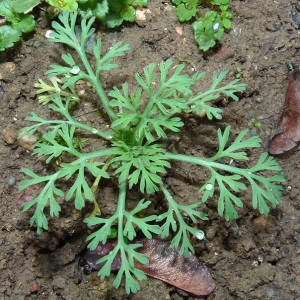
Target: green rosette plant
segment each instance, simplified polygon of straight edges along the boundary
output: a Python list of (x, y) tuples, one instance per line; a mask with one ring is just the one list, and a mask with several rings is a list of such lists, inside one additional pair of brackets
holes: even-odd
[[(62, 54), (64, 66), (53, 64), (47, 72), (49, 78), (60, 78), (63, 84), (62, 89), (73, 87), (78, 80), (85, 80), (92, 84), (110, 121), (110, 128), (107, 132), (76, 120), (72, 115), (70, 108), (71, 95), (61, 97), (61, 92), (54, 93), (49, 100), (48, 107), (62, 118), (45, 120), (33, 112), (26, 119), (34, 124), (23, 128), (23, 134), (33, 135), (43, 129), (43, 134), (35, 146), (33, 155), (47, 157), (46, 163), (51, 163), (66, 153), (68, 160), (59, 164), (51, 174), (37, 174), (25, 167), (24, 172), (28, 178), (22, 181), (20, 186), (21, 192), (33, 185), (41, 185), (41, 191), (34, 199), (23, 204), (23, 211), (34, 210), (29, 224), (36, 227), (39, 234), (48, 229), (48, 217), (58, 217), (64, 201), (73, 201), (76, 209), (80, 210), (89, 202), (94, 202), (97, 208), (97, 187), (102, 178), (118, 179), (118, 201), (114, 212), (110, 216), (92, 215), (83, 221), (88, 225), (97, 229), (87, 237), (89, 249), (95, 249), (99, 242), (104, 243), (115, 233), (117, 240), (116, 248), (100, 260), (104, 263), (98, 275), (102, 278), (111, 274), (111, 265), (116, 255), (120, 255), (122, 263), (113, 285), (118, 288), (124, 277), (127, 294), (139, 290), (138, 280), (146, 279), (145, 274), (134, 267), (134, 259), (147, 264), (147, 258), (137, 251), (141, 245), (133, 242), (139, 230), (149, 240), (155, 235), (163, 237), (171, 237), (171, 247), (179, 247), (181, 255), (185, 256), (194, 251), (191, 238), (204, 239), (204, 232), (195, 225), (200, 220), (207, 220), (208, 216), (200, 208), (213, 197), (218, 199), (218, 213), (227, 220), (238, 218), (237, 207), (243, 207), (243, 201), (236, 195), (248, 187), (252, 194), (252, 206), (264, 215), (281, 202), (282, 187), (280, 183), (284, 181), (280, 166), (266, 153), (262, 153), (256, 164), (244, 168), (238, 166), (238, 161), (247, 161), (248, 157), (245, 149), (260, 147), (260, 137), (247, 135), (248, 129), (244, 130), (229, 144), (230, 126), (226, 127), (224, 131), (218, 129), (219, 149), (213, 157), (206, 158), (171, 152), (162, 145), (162, 140), (167, 139), (170, 133), (179, 131), (184, 125), (180, 117), (180, 113), (205, 111), (209, 119), (222, 119), (222, 112), (220, 108), (210, 105), (211, 101), (223, 96), (238, 100), (237, 94), (247, 87), (237, 79), (224, 84), (227, 70), (213, 75), (211, 87), (205, 92), (193, 92), (193, 85), (204, 77), (206, 73), (197, 73), (191, 76), (183, 73), (184, 65), (174, 65), (171, 59), (161, 62), (158, 67), (153, 62), (144, 68), (143, 74), (136, 74), (135, 78), (139, 87), (134, 91), (130, 91), (126, 82), (119, 88), (115, 87), (107, 93), (101, 83), (101, 74), (118, 67), (112, 59), (122, 56), (130, 47), (118, 42), (111, 47), (107, 53), (102, 54), (102, 40), (97, 40), (92, 47), (96, 62), (92, 66), (85, 52), (86, 41), (94, 32), (92, 26), (94, 18), (81, 20), (82, 33), (80, 38), (75, 34), (76, 13), (64, 13), (58, 17), (60, 22), (52, 22), (55, 31), (51, 34), (50, 41), (67, 45), (76, 51), (78, 55)], [(197, 165), (206, 169), (209, 175), (207, 181), (198, 189), (202, 200), (186, 205), (177, 202), (166, 186), (164, 178), (173, 160)], [(131, 211), (126, 205), (129, 189), (136, 186), (142, 194), (153, 194), (159, 191), (163, 193), (168, 208), (157, 215), (148, 215), (147, 210), (151, 204), (150, 200), (140, 199)], [(84, 147), (77, 147), (78, 139), (84, 132), (106, 141), (107, 147), (88, 152), (83, 151)], [(61, 179), (70, 184), (65, 191), (60, 184)], [(92, 175), (95, 179), (94, 184), (90, 184), (86, 179)], [(225, 164), (226, 159), (236, 162), (236, 164)]]

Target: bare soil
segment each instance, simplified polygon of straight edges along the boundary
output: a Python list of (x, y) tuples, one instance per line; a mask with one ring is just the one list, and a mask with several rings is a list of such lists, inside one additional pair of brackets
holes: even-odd
[[(288, 72), (286, 64), (291, 61), (300, 66), (299, 53), (300, 45), (298, 25), (300, 15), (289, 0), (242, 1), (232, 0), (229, 8), (234, 13), (233, 28), (223, 38), (217, 47), (207, 53), (200, 53), (194, 40), (190, 24), (181, 24), (177, 19), (174, 8), (169, 1), (151, 0), (145, 21), (125, 25), (115, 30), (108, 30), (98, 24), (96, 31), (106, 50), (118, 41), (130, 44), (131, 49), (124, 58), (118, 60), (119, 68), (103, 76), (103, 83), (107, 89), (127, 81), (135, 88), (134, 75), (151, 62), (158, 63), (170, 57), (176, 62), (187, 60), (185, 72), (207, 71), (206, 79), (200, 82), (194, 90), (204, 91), (209, 85), (212, 73), (229, 69), (228, 80), (235, 79), (237, 67), (241, 69), (242, 81), (248, 84), (248, 89), (242, 94), (239, 102), (223, 99), (218, 104), (224, 112), (222, 121), (208, 121), (192, 114), (185, 117), (185, 129), (178, 135), (173, 135), (172, 146), (177, 152), (206, 156), (214, 155), (217, 147), (217, 130), (231, 124), (233, 135), (249, 127), (252, 134), (258, 134), (262, 140), (262, 147), (249, 151), (249, 165), (255, 163), (262, 152), (266, 151), (268, 142), (273, 134), (284, 103)], [(114, 275), (102, 281), (93, 273), (87, 276), (77, 264), (86, 247), (85, 239), (90, 232), (81, 221), (90, 212), (89, 207), (77, 213), (70, 203), (64, 204), (60, 219), (50, 219), (49, 231), (39, 235), (29, 226), (30, 212), (22, 213), (18, 202), (20, 181), (25, 178), (21, 168), (26, 167), (45, 174), (53, 168), (15, 143), (15, 136), (22, 127), (29, 124), (23, 119), (33, 111), (43, 117), (52, 118), (47, 106), (39, 105), (33, 84), (40, 78), (47, 78), (44, 74), (51, 63), (61, 63), (60, 55), (71, 50), (61, 45), (50, 43), (45, 37), (45, 32), (51, 28), (51, 23), (43, 11), (37, 10), (38, 27), (34, 33), (28, 35), (14, 48), (0, 54), (0, 66), (1, 84), (5, 92), (0, 94), (0, 129), (6, 131), (0, 144), (0, 188), (1, 192), (0, 221), (0, 299), (71, 299), (161, 299), (165, 300), (194, 299), (191, 295), (157, 280), (150, 278), (141, 282), (141, 291), (134, 295), (126, 295), (124, 287), (116, 290), (112, 285)], [(262, 299), (300, 299), (300, 253), (299, 150), (278, 159), (287, 180), (284, 186), (283, 202), (267, 216), (260, 216), (251, 206), (250, 190), (240, 195), (245, 204), (244, 209), (239, 210), (240, 218), (229, 223), (216, 214), (216, 199), (211, 201), (205, 209), (211, 219), (198, 225), (206, 232), (206, 239), (195, 244), (197, 255), (200, 261), (209, 268), (217, 284), (216, 290), (206, 299), (223, 300), (239, 299), (243, 300)], [(187, 203), (199, 201), (198, 190), (206, 175), (202, 169), (182, 164), (174, 164), (166, 177), (166, 182), (177, 200)], [(91, 88), (84, 84), (78, 87), (84, 94), (77, 112), (83, 121), (100, 126), (106, 126), (105, 120), (91, 112), (97, 108), (97, 99)], [(99, 198), (102, 213), (108, 215), (116, 206), (116, 189), (113, 183), (104, 181)], [(140, 195), (132, 191), (130, 206), (134, 206)], [(262, 124), (259, 128), (252, 128), (253, 117)], [(163, 199), (157, 196), (154, 203), (163, 207)], [(176, 33), (175, 27), (183, 27), (183, 36)], [(92, 139), (85, 147), (97, 147)]]

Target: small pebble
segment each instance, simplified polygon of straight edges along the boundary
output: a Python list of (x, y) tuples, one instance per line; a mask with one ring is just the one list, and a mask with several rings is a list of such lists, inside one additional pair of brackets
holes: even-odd
[(182, 36), (183, 34), (183, 27), (175, 27), (175, 30), (178, 35)]
[(273, 297), (275, 292), (274, 289), (270, 288), (269, 289), (268, 287), (267, 292), (268, 297), (272, 298)]
[(30, 151), (33, 151), (35, 146), (35, 142), (37, 141), (37, 137), (33, 135), (32, 136), (26, 135), (25, 135), (20, 139), (19, 140), (19, 145), (23, 148)]
[(16, 178), (12, 175), (8, 178), (7, 182), (9, 187), (13, 187), (14, 186), (16, 182)]
[(0, 64), (0, 80), (2, 80), (6, 82), (13, 82), (17, 74), (16, 69), (16, 65), (12, 62), (7, 62)]
[(38, 292), (38, 287), (36, 283), (31, 283), (30, 286), (30, 293), (33, 294)]
[(276, 21), (274, 22), (273, 23), (273, 27), (275, 31), (277, 31), (281, 28), (282, 24), (282, 22), (280, 21)]
[(266, 25), (266, 30), (271, 32), (275, 32), (279, 30), (280, 30), (280, 29), (282, 25), (283, 24), (279, 21), (273, 21), (275, 22), (270, 22), (267, 24)]
[(152, 12), (148, 9), (142, 8), (138, 8), (137, 10), (136, 8), (135, 16), (135, 20), (138, 21), (145, 21), (146, 19), (146, 14), (148, 14)]
[(258, 230), (261, 231), (265, 230), (267, 228), (269, 221), (269, 216), (267, 215), (259, 215), (259, 216), (253, 219), (252, 222), (253, 227)]
[(298, 236), (294, 236), (294, 239), (298, 242), (298, 246), (300, 246), (300, 237)]
[(45, 36), (47, 39), (51, 38), (51, 33), (55, 31), (52, 30), (48, 30), (47, 32), (46, 30)]
[(253, 127), (251, 130), (251, 135), (254, 136), (259, 136), (260, 131), (258, 127)]
[(274, 43), (275, 40), (272, 38), (267, 38), (264, 42), (262, 46), (262, 54), (265, 55), (267, 54), (272, 47)]
[(5, 93), (4, 89), (2, 85), (0, 85), (0, 100), (2, 100), (5, 94)]
[(15, 130), (11, 129), (3, 129), (2, 132), (1, 131), (3, 141), (8, 145), (10, 145), (14, 144), (17, 138), (18, 134)]

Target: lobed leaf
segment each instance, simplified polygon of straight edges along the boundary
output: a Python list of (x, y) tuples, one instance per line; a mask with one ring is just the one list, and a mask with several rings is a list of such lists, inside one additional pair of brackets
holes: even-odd
[(202, 186), (199, 190), (199, 193), (202, 194), (202, 202), (204, 203), (210, 198), (214, 195), (215, 192), (216, 178), (218, 174), (214, 169), (210, 168), (209, 169), (210, 173), (211, 171), (211, 176), (209, 180), (204, 184)]
[(191, 243), (190, 239), (188, 235), (188, 231), (193, 231), (194, 228), (191, 227), (186, 225), (185, 227), (180, 226), (178, 231), (174, 237), (171, 242), (170, 247), (175, 247), (180, 249), (179, 251), (180, 255), (183, 255), (184, 257), (188, 257), (189, 253), (189, 252), (194, 253), (194, 248)]
[(150, 233), (158, 234), (160, 233), (160, 229), (159, 225), (153, 225), (149, 222), (156, 220), (157, 216), (153, 215), (145, 217), (135, 217), (135, 215), (139, 213), (150, 205), (151, 201), (146, 201), (145, 203), (143, 198), (142, 200), (140, 200), (138, 204), (134, 210), (130, 212), (125, 211), (124, 214), (127, 220), (124, 229), (123, 233), (129, 240), (133, 240), (134, 237), (136, 237), (136, 232), (134, 224), (135, 225), (136, 225), (138, 229), (142, 231), (145, 236), (150, 239), (152, 238), (152, 234)]
[(154, 72), (156, 65), (157, 64), (151, 63), (148, 66), (143, 69), (144, 73), (145, 81), (139, 73), (136, 73), (135, 77), (140, 86), (145, 90), (148, 95), (148, 96), (152, 95), (151, 89), (151, 85), (155, 80), (157, 76), (156, 75)]
[(75, 206), (78, 210), (82, 209), (85, 205), (85, 200), (94, 201), (94, 194), (89, 185), (86, 181), (85, 176), (86, 173), (84, 168), (88, 169), (96, 178), (99, 174), (102, 177), (108, 178), (109, 176), (107, 172), (103, 170), (96, 167), (104, 164), (102, 162), (98, 162), (92, 163), (88, 162), (83, 159), (81, 161), (80, 159), (69, 164), (65, 163), (61, 163), (61, 168), (60, 175), (68, 179), (75, 173), (77, 173), (77, 177), (74, 183), (70, 188), (66, 195), (66, 201), (70, 200), (75, 193)]
[[(64, 152), (68, 152), (73, 154), (77, 152), (73, 144), (73, 140), (74, 136), (75, 126), (70, 127), (65, 122), (61, 126), (57, 126), (50, 130), (46, 132), (43, 136), (43, 142), (37, 142), (33, 151), (33, 154), (38, 154), (39, 156), (46, 155), (48, 156), (46, 163), (49, 163), (54, 157), (58, 157)], [(64, 141), (64, 143), (61, 142)]]
[(104, 244), (106, 243), (107, 239), (110, 235), (112, 230), (112, 226), (113, 226), (118, 217), (115, 213), (114, 215), (109, 218), (91, 217), (85, 219), (84, 222), (89, 226), (102, 225), (99, 229), (94, 232), (87, 237), (87, 241), (90, 241), (88, 245), (88, 248), (92, 250), (96, 249), (97, 246), (100, 242)]
[(173, 198), (168, 190), (167, 190), (162, 183), (160, 186), (168, 202), (169, 206), (168, 211), (162, 214), (157, 217), (157, 222), (164, 222), (161, 226), (161, 236), (166, 237), (170, 235), (170, 229), (177, 233), (171, 242), (171, 247), (180, 247), (180, 254), (187, 257), (189, 252), (194, 252), (194, 248), (190, 242), (189, 234), (193, 235), (198, 239), (203, 239), (204, 235), (203, 231), (194, 228), (187, 224), (183, 215), (188, 216), (188, 220), (192, 220), (193, 224), (197, 222), (196, 217), (207, 221), (207, 215), (195, 209), (200, 207), (202, 203), (197, 203), (185, 206), (177, 203)]
[[(140, 140), (141, 139), (146, 138), (148, 142), (152, 142), (155, 141), (160, 138), (167, 138), (167, 135), (164, 129), (165, 128), (166, 128), (174, 132), (179, 132), (179, 130), (184, 124), (179, 117), (173, 117), (169, 118), (165, 117), (161, 114), (159, 115), (158, 115), (154, 118), (144, 118), (142, 122), (143, 126), (139, 126), (138, 129), (137, 134)], [(154, 134), (155, 131), (155, 136)]]
[[(149, 194), (151, 194), (158, 190), (158, 184), (161, 183), (161, 177), (156, 173), (164, 173), (166, 167), (169, 167), (169, 163), (167, 161), (163, 150), (160, 146), (156, 144), (152, 145), (147, 145), (129, 148), (127, 152), (124, 152), (118, 145), (120, 155), (113, 158), (111, 163), (116, 163), (121, 165), (115, 170), (115, 174), (119, 174), (119, 181), (125, 179), (125, 178), (129, 180), (129, 187), (131, 187), (139, 182), (139, 187), (142, 192), (146, 192)], [(116, 146), (119, 144), (115, 144)]]
[[(55, 31), (51, 33), (49, 40), (49, 41), (53, 42), (62, 43), (66, 44), (73, 48), (76, 48), (80, 43), (75, 33), (75, 27), (77, 16), (77, 12), (72, 13), (66, 12), (62, 12), (58, 17), (60, 21), (60, 23), (59, 23), (55, 21), (52, 22), (52, 26), (55, 30)], [(94, 18), (93, 18), (89, 21), (93, 20), (90, 23), (94, 22)]]
[(219, 186), (220, 192), (218, 203), (218, 212), (220, 216), (225, 216), (226, 221), (230, 220), (235, 219), (238, 217), (238, 213), (234, 207), (235, 204), (237, 207), (243, 207), (243, 204), (241, 200), (235, 195), (228, 190), (221, 179), (218, 178), (217, 181)]
[(121, 91), (115, 87), (108, 95), (114, 99), (109, 102), (112, 107), (116, 107), (120, 110), (117, 114), (118, 118), (112, 124), (112, 128), (125, 128), (129, 126), (131, 127), (136, 125), (139, 121), (142, 118), (138, 109), (142, 103), (141, 97), (142, 89), (137, 89), (135, 94), (129, 94), (128, 89), (128, 84), (126, 83), (122, 85), (123, 93), (119, 92)]
[(63, 11), (66, 11), (73, 12), (77, 10), (78, 6), (77, 0), (46, 0), (46, 2), (50, 4), (52, 6), (58, 8)]
[(108, 0), (105, 0), (101, 1), (92, 1), (94, 2), (88, 1), (89, 2), (84, 1), (80, 1), (78, 8), (78, 11), (82, 18), (89, 18), (93, 17), (93, 16), (98, 18), (101, 20), (105, 18), (109, 11)]
[(6, 25), (2, 25), (4, 26), (0, 26), (0, 51), (4, 51), (7, 48), (13, 47), (14, 43), (20, 40), (22, 34), (20, 30), (10, 27), (12, 26)]
[[(182, 22), (189, 21), (193, 16), (194, 18), (197, 12), (197, 8), (198, 0), (191, 0), (193, 1), (189, 1), (189, 3), (181, 3), (177, 6), (176, 13), (180, 22)], [(175, 2), (173, 1), (172, 1), (173, 3)]]
[(218, 129), (219, 149), (217, 153), (214, 157), (211, 158), (211, 160), (215, 160), (219, 159), (223, 157), (229, 157), (233, 159), (244, 160), (248, 160), (247, 154), (243, 151), (237, 151), (239, 150), (249, 148), (253, 148), (260, 147), (261, 143), (261, 139), (259, 137), (255, 136), (251, 136), (250, 138), (244, 139), (244, 138), (249, 131), (248, 129), (241, 131), (231, 144), (227, 147), (226, 147), (229, 137), (229, 135), (231, 127), (227, 126), (224, 131), (222, 135), (222, 133), (220, 129)]
[(98, 263), (102, 263), (105, 262), (104, 266), (99, 270), (98, 274), (100, 278), (101, 279), (103, 280), (104, 278), (109, 276), (111, 272), (111, 266), (115, 258), (119, 251), (119, 247), (117, 245), (110, 253), (103, 257), (98, 261)]
[(95, 55), (97, 59), (97, 70), (105, 71), (109, 71), (110, 70), (118, 67), (118, 65), (112, 63), (112, 60), (116, 57), (124, 56), (125, 52), (129, 50), (130, 48), (131, 47), (127, 44), (126, 44), (122, 46), (122, 42), (116, 42), (105, 55), (100, 59), (99, 60), (98, 55), (99, 54)]
[(56, 200), (56, 196), (61, 197), (64, 195), (63, 191), (55, 186), (55, 181), (62, 176), (60, 176), (59, 172), (48, 176), (39, 176), (33, 172), (27, 169), (23, 169), (24, 173), (34, 179), (25, 180), (21, 181), (20, 188), (21, 191), (30, 186), (39, 183), (46, 182), (44, 187), (37, 197), (30, 201), (23, 203), (23, 211), (29, 210), (32, 206), (36, 205), (35, 211), (33, 215), (30, 220), (30, 225), (32, 226), (36, 223), (38, 234), (42, 233), (42, 229), (47, 230), (48, 228), (48, 222), (46, 217), (44, 213), (44, 210), (48, 203), (50, 207), (50, 216), (58, 216), (61, 209), (60, 206)]

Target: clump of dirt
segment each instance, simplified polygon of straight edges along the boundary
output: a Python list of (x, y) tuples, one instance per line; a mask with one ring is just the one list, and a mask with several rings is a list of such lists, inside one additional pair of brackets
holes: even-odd
[[(192, 114), (185, 118), (186, 128), (178, 135), (174, 135), (172, 147), (182, 153), (210, 156), (216, 152), (217, 144), (216, 130), (230, 124), (234, 134), (251, 127), (251, 133), (259, 135), (263, 141), (262, 148), (251, 150), (249, 164), (254, 163), (266, 148), (282, 110), (287, 84), (287, 73), (286, 63), (291, 61), (299, 65), (298, 8), (289, 1), (231, 1), (230, 8), (234, 14), (233, 27), (224, 37), (218, 46), (207, 53), (201, 53), (193, 39), (193, 34), (190, 24), (180, 24), (176, 16), (174, 7), (167, 1), (152, 0), (145, 20), (134, 24), (126, 24), (115, 30), (108, 30), (99, 24), (96, 31), (106, 50), (118, 40), (130, 44), (132, 49), (124, 57), (118, 60), (119, 68), (104, 75), (103, 80), (106, 89), (127, 81), (135, 88), (134, 74), (151, 62), (157, 63), (170, 57), (175, 61), (189, 60), (184, 72), (207, 71), (207, 79), (214, 73), (224, 69), (229, 70), (229, 79), (233, 79), (240, 68), (243, 82), (248, 83), (248, 88), (238, 103), (223, 99), (219, 104), (224, 112), (222, 121), (208, 121)], [(31, 156), (31, 152), (19, 147), (16, 138), (19, 130), (28, 123), (23, 119), (33, 111), (45, 118), (52, 118), (47, 106), (39, 105), (33, 84), (40, 78), (47, 80), (44, 74), (51, 63), (60, 62), (60, 55), (71, 50), (62, 45), (50, 43), (44, 36), (51, 24), (42, 11), (36, 11), (38, 18), (38, 26), (35, 33), (27, 36), (11, 50), (0, 53), (0, 131), (5, 133), (0, 144), (1, 168), (0, 187), (2, 191), (0, 215), (1, 241), (0, 261), (1, 299), (194, 299), (192, 295), (150, 278), (141, 282), (141, 291), (134, 295), (126, 295), (123, 285), (118, 291), (112, 286), (113, 276), (102, 281), (96, 274), (84, 275), (77, 263), (86, 246), (85, 238), (90, 233), (81, 220), (88, 214), (90, 207), (77, 213), (69, 202), (64, 204), (60, 219), (51, 218), (48, 231), (39, 236), (29, 225), (30, 212), (21, 213), (19, 183), (24, 177), (21, 169), (26, 167), (46, 175), (54, 166), (46, 165), (44, 159)], [(278, 158), (287, 180), (284, 186), (283, 204), (272, 210), (268, 216), (261, 216), (251, 208), (249, 191), (239, 195), (246, 206), (239, 211), (240, 216), (237, 220), (226, 222), (216, 214), (216, 200), (209, 203), (206, 208), (210, 220), (198, 226), (206, 232), (206, 239), (194, 244), (201, 263), (209, 268), (216, 282), (217, 288), (209, 298), (217, 300), (246, 299), (300, 299), (300, 282), (299, 257), (300, 250), (299, 153), (296, 151), (288, 156)], [(176, 163), (165, 179), (176, 199), (185, 203), (192, 203), (199, 200), (198, 190), (206, 175), (202, 169)], [(88, 113), (97, 108), (97, 99), (88, 86), (82, 85), (85, 93), (78, 108), (78, 115), (91, 124), (106, 126), (105, 119)], [(102, 213), (108, 215), (115, 208), (116, 196), (113, 183), (104, 182), (100, 196)], [(210, 85), (208, 80), (198, 82), (195, 90), (203, 91)], [(261, 123), (260, 128), (252, 128), (253, 117)], [(132, 202), (139, 198), (139, 193), (132, 191)], [(91, 140), (87, 147), (102, 146)], [(29, 197), (39, 190), (27, 191)], [(182, 36), (176, 27), (182, 27)], [(157, 198), (153, 201), (164, 201)]]

